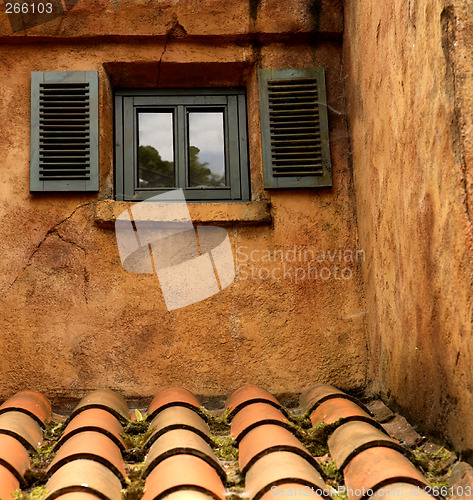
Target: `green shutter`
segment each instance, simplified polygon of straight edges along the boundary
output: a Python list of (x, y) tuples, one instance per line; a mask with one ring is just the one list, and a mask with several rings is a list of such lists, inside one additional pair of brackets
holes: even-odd
[(30, 192), (60, 192), (68, 191), (75, 192), (90, 191), (95, 192), (99, 190), (98, 123), (98, 71), (79, 71), (75, 72), (31, 72), (31, 141)]
[(331, 167), (324, 68), (301, 68), (297, 69), (258, 69), (262, 138), (263, 170), (265, 188), (287, 188), (332, 187), (332, 171)]

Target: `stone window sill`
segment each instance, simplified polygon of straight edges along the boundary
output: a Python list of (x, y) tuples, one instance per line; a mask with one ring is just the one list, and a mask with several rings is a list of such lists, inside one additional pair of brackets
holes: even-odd
[[(253, 201), (249, 202), (229, 202), (207, 203), (188, 203), (189, 212), (194, 225), (202, 225), (206, 224), (210, 225), (229, 226), (256, 225), (266, 225), (271, 223), (271, 216), (270, 203), (266, 201)], [(95, 209), (94, 221), (97, 226), (109, 229), (113, 229), (116, 218), (123, 212), (135, 204), (135, 202), (127, 202), (108, 200), (96, 202)]]

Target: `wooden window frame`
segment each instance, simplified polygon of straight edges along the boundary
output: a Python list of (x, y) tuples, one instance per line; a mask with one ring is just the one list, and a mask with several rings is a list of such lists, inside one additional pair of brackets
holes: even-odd
[[(238, 88), (210, 88), (206, 89), (121, 89), (115, 90), (115, 199), (119, 201), (137, 201), (144, 200), (173, 189), (182, 188), (188, 201), (195, 202), (246, 201), (250, 200), (246, 106), (245, 90)], [(187, 186), (187, 127), (186, 112), (187, 108), (194, 110), (224, 109), (224, 133), (225, 157), (228, 187), (220, 188), (216, 187), (196, 188)], [(175, 138), (174, 145), (174, 155), (177, 169), (176, 186), (158, 189), (137, 187), (138, 151), (138, 112), (145, 111), (173, 110), (175, 118), (174, 129)]]

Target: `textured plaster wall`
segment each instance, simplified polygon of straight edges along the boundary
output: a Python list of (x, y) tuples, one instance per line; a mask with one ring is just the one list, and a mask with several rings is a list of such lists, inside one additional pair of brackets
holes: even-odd
[[(61, 18), (13, 35), (4, 14), (0, 15), (1, 39), (0, 125), (1, 129), (0, 238), (0, 398), (26, 387), (38, 390), (54, 399), (80, 396), (96, 387), (110, 387), (129, 397), (147, 397), (170, 385), (182, 385), (201, 395), (226, 394), (247, 381), (260, 384), (277, 393), (298, 392), (316, 381), (329, 382), (350, 390), (365, 385), (366, 366), (365, 309), (359, 262), (342, 264), (351, 269), (351, 279), (308, 280), (270, 279), (259, 269), (281, 267), (282, 263), (251, 263), (257, 278), (247, 279), (240, 261), (235, 282), (219, 294), (186, 308), (167, 312), (156, 276), (129, 274), (121, 268), (111, 221), (103, 220), (104, 213), (113, 211), (113, 186), (113, 86), (162, 86), (239, 85), (247, 88), (250, 169), (253, 201), (259, 201), (245, 216), (253, 225), (241, 220), (230, 207), (190, 207), (201, 222), (229, 219), (226, 223), (235, 255), (237, 247), (249, 251), (304, 249), (338, 251), (359, 249), (354, 213), (341, 60), (342, 13), (339, 2), (324, 2), (320, 13), (309, 10), (309, 2), (190, 2), (80, 2)], [(262, 184), (258, 93), (255, 67), (288, 67), (319, 65), (326, 66), (334, 184), (333, 189), (264, 192)], [(30, 71), (99, 70), (100, 87), (100, 166), (101, 188), (100, 194), (29, 194)], [(271, 221), (255, 215), (266, 200), (270, 205)], [(313, 25), (325, 35), (314, 47)]]
[(473, 9), (471, 2), (460, 0), (395, 0), (386, 2), (345, 2), (344, 60), (360, 244), (368, 251), (363, 270), (366, 287), (372, 388), (398, 404), (426, 431), (446, 435), (467, 458), (473, 447), (473, 409), (472, 277), (472, 142), (473, 96), (471, 55), (472, 51)]

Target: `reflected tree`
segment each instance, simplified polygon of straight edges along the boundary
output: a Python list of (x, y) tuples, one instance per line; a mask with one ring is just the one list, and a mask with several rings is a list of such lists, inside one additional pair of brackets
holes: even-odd
[[(163, 160), (157, 150), (151, 146), (139, 146), (138, 155), (138, 167), (139, 183), (140, 187), (163, 188), (176, 186), (175, 178), (174, 162)], [(189, 184), (193, 187), (203, 186), (210, 187), (220, 187), (225, 185), (225, 181), (224, 176), (220, 176), (213, 173), (208, 166), (209, 162), (201, 162), (198, 156), (201, 150), (194, 146), (189, 146)]]
[(195, 146), (189, 146), (189, 184), (193, 187), (201, 186), (220, 187), (224, 186), (224, 177), (212, 173), (208, 167), (209, 163), (207, 162), (201, 162), (198, 157), (200, 149)]
[(138, 155), (138, 169), (139, 183), (140, 187), (174, 187), (175, 185), (174, 162), (162, 160), (161, 156), (157, 150), (151, 146), (139, 146)]

